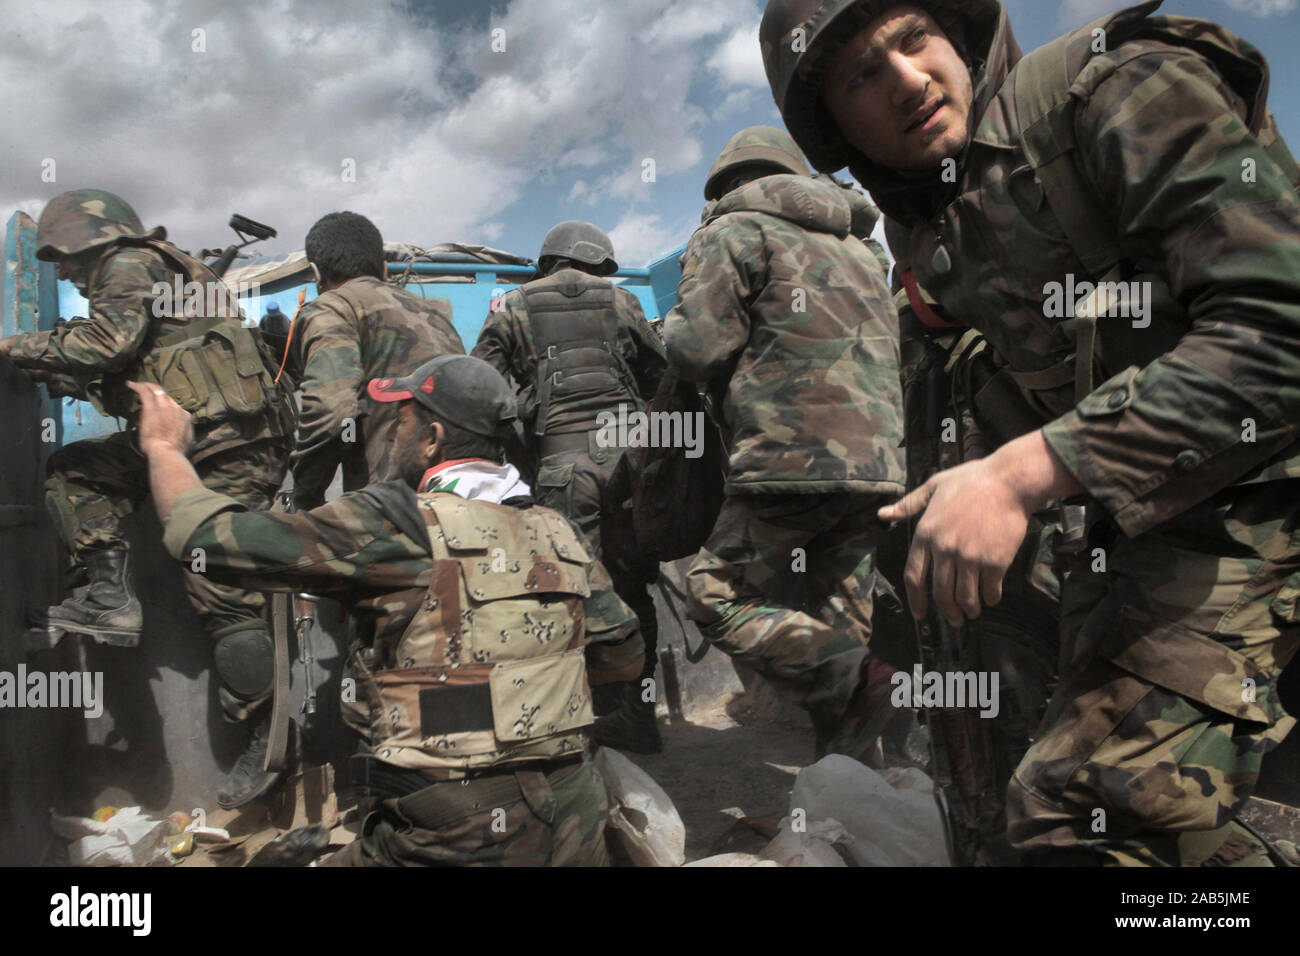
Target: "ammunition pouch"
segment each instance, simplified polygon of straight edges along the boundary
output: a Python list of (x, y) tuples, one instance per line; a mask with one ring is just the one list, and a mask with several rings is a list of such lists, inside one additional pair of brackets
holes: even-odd
[(150, 352), (141, 363), (141, 378), (162, 388), (193, 416), (196, 426), (235, 416), (256, 415), (281, 404), (282, 399), (252, 329), (245, 328), (237, 322), (228, 321), (209, 329), (201, 336)]

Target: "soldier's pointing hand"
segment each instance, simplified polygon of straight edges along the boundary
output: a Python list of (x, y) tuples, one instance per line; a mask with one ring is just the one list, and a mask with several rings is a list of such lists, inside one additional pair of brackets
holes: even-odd
[(997, 605), (1002, 597), (1002, 581), (1024, 538), (1030, 516), (1051, 501), (1084, 490), (1047, 445), (1040, 430), (1014, 440), (990, 456), (939, 473), (893, 505), (880, 509), (879, 517), (888, 523), (920, 516), (905, 567), (905, 582), (914, 617), (923, 618), (927, 612), (926, 577), (930, 576), (937, 611), (955, 627), (980, 615), (983, 606)]

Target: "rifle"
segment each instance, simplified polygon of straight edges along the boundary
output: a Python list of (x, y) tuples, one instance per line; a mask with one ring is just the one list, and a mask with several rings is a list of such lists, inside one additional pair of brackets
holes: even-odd
[[(952, 861), (959, 867), (990, 861), (984, 851), (988, 837), (1005, 829), (1003, 797), (996, 779), (993, 743), (989, 723), (973, 708), (919, 708), (928, 731), (932, 773)], [(942, 618), (931, 599), (925, 619), (917, 623), (918, 666), (914, 672), (913, 695), (919, 697), (921, 675), (933, 672), (944, 674), (980, 670), (980, 633), (977, 621), (955, 628)], [(950, 381), (945, 366), (948, 352), (927, 339), (925, 359), (918, 365), (915, 378), (924, 375), (924, 406), (921, 424), (925, 435), (940, 436), (947, 406), (942, 390)], [(932, 444), (921, 483), (941, 467), (937, 441)]]
[(225, 248), (216, 262), (210, 268), (220, 278), (230, 266), (239, 250), (255, 242), (276, 237), (277, 232), (274, 228), (252, 220), (239, 214), (232, 214), (228, 224), (243, 241), (239, 243), (233, 243)]
[[(304, 696), (301, 713), (312, 715), (316, 708), (316, 699), (309, 666), (315, 661), (309, 636), (315, 621), (315, 598), (308, 594), (275, 593), (272, 598), (271, 606), (274, 646), (274, 687), (272, 700), (271, 723), (264, 768), (270, 772), (284, 769), (288, 754), (290, 691), (289, 633), (291, 623), (298, 649), (298, 658), (304, 669)], [(282, 492), (276, 495), (276, 506), (283, 513), (294, 512), (292, 493)]]

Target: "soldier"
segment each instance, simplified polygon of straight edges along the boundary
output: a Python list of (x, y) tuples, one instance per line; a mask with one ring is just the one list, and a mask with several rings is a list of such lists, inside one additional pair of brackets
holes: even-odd
[[(876, 256), (852, 231), (870, 211), (863, 196), (811, 177), (791, 137), (771, 127), (752, 127), (735, 135), (715, 162), (705, 186), (705, 198), (714, 204), (686, 247), (677, 304), (664, 322), (669, 361), (683, 379), (705, 384), (721, 417), (729, 453), (724, 502), (713, 531), (688, 572), (690, 614), (713, 644), (797, 695), (815, 724), (818, 756), (833, 751), (865, 758), (888, 717), (889, 667), (868, 654), (875, 587), (874, 548), (882, 527), (875, 509), (903, 492), (897, 315)], [(805, 610), (787, 594), (796, 580), (803, 584)]]
[(605, 279), (618, 268), (609, 238), (591, 223), (568, 221), (555, 226), (544, 238), (538, 260), (538, 277), (501, 297), (471, 353), (514, 380), (523, 400), (522, 416), (537, 464), (538, 501), (565, 514), (581, 528), (592, 550), (606, 563), (620, 597), (636, 611), (646, 649), (644, 675), (597, 696), (599, 716), (593, 734), (597, 744), (648, 754), (662, 749), (650, 684), (656, 666), (657, 628), (653, 602), (646, 587), (658, 577), (658, 563), (634, 556), (604, 553), (600, 531), (602, 497), (621, 450), (599, 444), (599, 414), (644, 411), (646, 398), (654, 394), (666, 364), (661, 344), (648, 326), (636, 296)]
[(915, 3), (769, 0), (760, 35), (769, 82), (788, 127), (818, 169), (849, 167), (891, 219), (888, 235), (914, 306), (923, 286), (949, 312), (982, 332), (1004, 365), (991, 417), (1031, 417), (994, 453), (937, 474), (881, 516), (890, 522), (920, 515), (906, 576), (914, 613), (926, 612), (926, 576), (939, 613), (956, 625), (1000, 601), (1003, 577), (1034, 513), (1055, 500), (1085, 506), (1087, 538), (1063, 585), (1060, 686), (1006, 793), (1011, 842), (1041, 862), (1188, 865), (1259, 852), (1259, 843), (1233, 819), (1257, 781), (1260, 762), (1295, 723), (1278, 700), (1274, 682), (1300, 642), (1300, 550), (1296, 546), (1300, 403), (1300, 178), (1264, 104), (1268, 69), (1256, 50), (1212, 23), (1150, 16), (1157, 1), (1109, 16), (1022, 59), (1001, 4), (988, 0), (919, 0)]
[[(76, 318), (53, 331), (17, 335), (0, 343), (14, 363), (50, 383), (51, 392), (90, 401), (103, 413), (127, 419), (128, 430), (67, 445), (49, 457), (46, 501), (57, 530), (90, 583), (47, 612), (49, 630), (85, 633), (104, 643), (135, 646), (142, 626), (141, 606), (132, 585), (128, 545), (119, 524), (146, 493), (145, 464), (134, 433), (139, 404), (124, 383), (130, 377), (153, 383), (200, 415), (195, 424), (194, 466), (206, 486), (256, 510), (269, 507), (284, 475), (295, 423), (291, 396), (273, 383), (275, 360), (254, 331), (243, 328), (233, 297), (210, 269), (166, 241), (162, 226), (146, 232), (130, 205), (108, 191), (88, 189), (67, 192), (48, 202), (37, 225), (38, 258), (59, 263), (59, 277), (73, 282), (89, 303), (89, 318)], [(263, 617), (264, 599), (260, 594), (219, 584), (187, 567), (184, 586), (213, 644), (220, 699), (227, 720), (245, 720), (261, 709), (249, 748), (236, 763), (218, 797), (221, 806), (237, 806), (266, 792), (279, 778), (262, 770), (273, 678), (272, 642)]]
[(351, 212), (334, 212), (315, 222), (305, 240), (306, 256), (316, 274), (319, 296), (301, 310), (290, 336), (290, 361), (302, 393), (297, 446), (291, 460), (296, 508), (304, 510), (320, 505), (339, 465), (343, 465), (345, 491), (388, 477), (388, 456), (397, 417), (391, 405), (367, 403), (364, 384), (371, 379), (400, 376), (439, 354), (464, 354), (463, 344), (451, 323), (451, 305), (443, 299), (427, 299), (387, 284), (382, 236), (369, 219)]
[(587, 680), (625, 679), (643, 666), (634, 616), (613, 592), (601, 564), (590, 557), (573, 526), (557, 512), (535, 505), (516, 468), (502, 462), (501, 436), (516, 415), (508, 384), (487, 364), (468, 356), (440, 356), (404, 378), (370, 381), (369, 396), (397, 408), (392, 480), (370, 485), (306, 513), (249, 513), (238, 502), (201, 487), (185, 456), (190, 434), (186, 416), (161, 392), (138, 386), (144, 405), (141, 439), (169, 549), (180, 559), (196, 546), (207, 551), (209, 573), (232, 583), (334, 596), (372, 627), (352, 647), (349, 666), (361, 697), (344, 705), (346, 718), (367, 742), (353, 762), (353, 778), (367, 804), (360, 839), (332, 861), (337, 864), (392, 865), (436, 864), (603, 865), (607, 802), (602, 780), (584, 754), (592, 713)]

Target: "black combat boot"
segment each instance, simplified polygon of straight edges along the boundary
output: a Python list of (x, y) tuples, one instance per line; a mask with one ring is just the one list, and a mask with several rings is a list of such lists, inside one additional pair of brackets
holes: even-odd
[(48, 608), (47, 625), (51, 634), (67, 632), (87, 634), (99, 643), (129, 647), (138, 646), (143, 620), (141, 606), (133, 590), (127, 549), (91, 552), (85, 557), (89, 584), (76, 590), (58, 606)]
[[(252, 718), (255, 724), (248, 747), (235, 763), (217, 795), (218, 805), (224, 809), (235, 809), (262, 797), (269, 793), (283, 778), (284, 771), (268, 771), (264, 769), (271, 723), (270, 708), (267, 707), (261, 716)], [(285, 765), (290, 766), (296, 746), (297, 723), (289, 720), (289, 736)]]
[(621, 682), (622, 691), (620, 707), (607, 715), (597, 717), (592, 727), (592, 737), (595, 744), (617, 750), (643, 754), (659, 753), (662, 749), (662, 741), (657, 724), (654, 701), (643, 701), (642, 681)]

